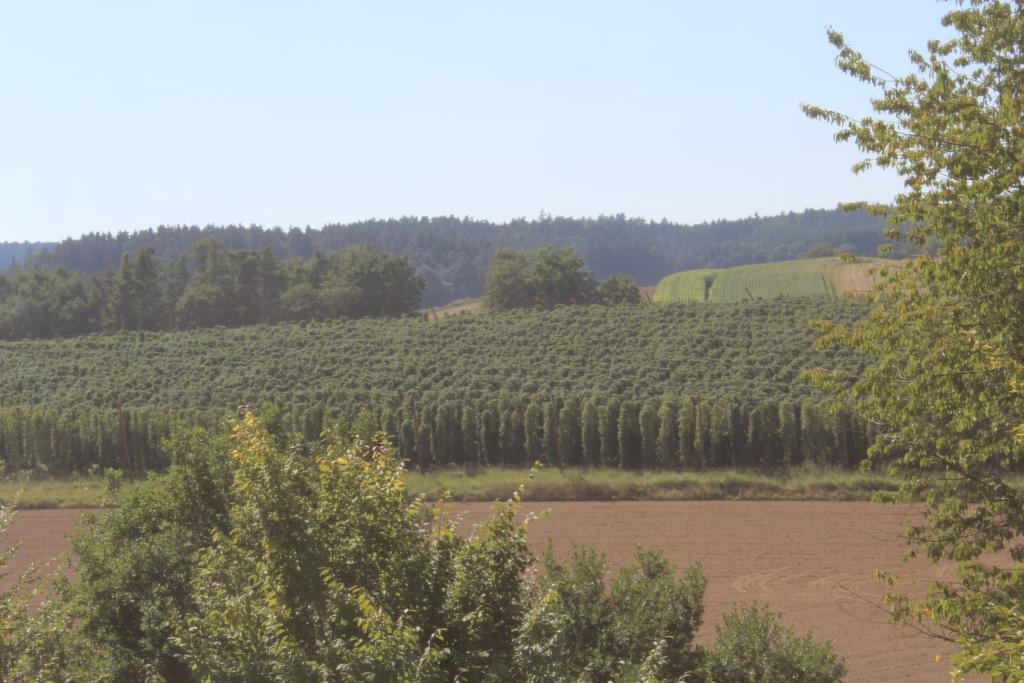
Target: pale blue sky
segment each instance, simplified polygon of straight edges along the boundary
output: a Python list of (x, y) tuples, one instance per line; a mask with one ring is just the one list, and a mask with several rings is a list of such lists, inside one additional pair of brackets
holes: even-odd
[(499, 220), (548, 213), (578, 216), (614, 213), (687, 222), (833, 206), (841, 200), (888, 201), (901, 185), (895, 176), (875, 172), (854, 178), (848, 168), (859, 157), (852, 146), (836, 146), (828, 126), (805, 119), (798, 108), (803, 101), (864, 114), (870, 91), (837, 71), (824, 29), (833, 25), (875, 62), (900, 72), (907, 71), (906, 50), (945, 33), (937, 20), (950, 6), (934, 0), (588, 1), (447, 2), (214, 1), (199, 2), (0, 0), (0, 240), (52, 240), (96, 230), (130, 230), (165, 224), (249, 223), (309, 226), (374, 217), (450, 214)]

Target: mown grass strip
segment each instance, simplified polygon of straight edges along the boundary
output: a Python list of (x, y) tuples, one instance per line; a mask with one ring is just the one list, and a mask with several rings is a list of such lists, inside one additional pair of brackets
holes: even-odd
[[(877, 494), (897, 492), (899, 480), (884, 474), (806, 465), (777, 472), (742, 471), (725, 469), (696, 472), (661, 471), (639, 473), (608, 469), (539, 469), (530, 480), (528, 470), (511, 468), (439, 469), (423, 473), (412, 471), (406, 474), (407, 490), (413, 495), (423, 495), (430, 500), (439, 500), (446, 495), (455, 502), (486, 502), (507, 499), (519, 484), (526, 483), (524, 501), (756, 500), (817, 501), (869, 501)], [(16, 501), (19, 509), (47, 509), (103, 507), (105, 486), (101, 476), (0, 481), (0, 506)], [(1011, 485), (1024, 489), (1024, 475), (1009, 478)]]
[(13, 478), (0, 481), (0, 505), (6, 506), (15, 503), (19, 509), (54, 509), (100, 507), (104, 503), (105, 481), (99, 476), (82, 476), (65, 478), (47, 477), (26, 479)]
[[(700, 472), (659, 472), (637, 473), (618, 470), (556, 469), (541, 469), (527, 485), (523, 499), (532, 501), (701, 500), (870, 500), (876, 493), (893, 492), (898, 489), (898, 480), (883, 474), (806, 466), (780, 472), (759, 472), (728, 470), (712, 470)], [(453, 500), (464, 502), (487, 501), (507, 498), (518, 485), (526, 480), (527, 473), (522, 469), (490, 468), (475, 470), (443, 469), (423, 473), (409, 473), (406, 484), (412, 494), (423, 494), (430, 499), (439, 499), (447, 490)]]

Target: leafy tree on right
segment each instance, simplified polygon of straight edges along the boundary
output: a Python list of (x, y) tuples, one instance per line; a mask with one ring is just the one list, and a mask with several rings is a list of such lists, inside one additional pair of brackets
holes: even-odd
[[(881, 91), (872, 101), (875, 114), (859, 120), (813, 105), (803, 105), (806, 115), (835, 124), (837, 141), (854, 141), (867, 157), (853, 169), (855, 173), (874, 166), (895, 169), (904, 178), (905, 189), (890, 207), (875, 207), (889, 218), (888, 235), (920, 247), (937, 244), (935, 257), (922, 256), (886, 273), (870, 317), (851, 326), (827, 326), (821, 345), (843, 344), (871, 355), (877, 363), (861, 376), (815, 372), (817, 382), (836, 391), (880, 431), (869, 458), (904, 476), (899, 499), (924, 501), (924, 521), (907, 530), (916, 550), (932, 558), (957, 560), (958, 580), (934, 583), (920, 601), (895, 592), (888, 600), (898, 618), (925, 624), (961, 645), (953, 673), (980, 672), (1005, 681), (1024, 677), (1024, 544), (1024, 494), (1009, 481), (1024, 459), (1024, 115), (1024, 2), (962, 0), (942, 21), (956, 32), (950, 40), (929, 42), (927, 54), (910, 52), (916, 72), (897, 78), (871, 64), (836, 32), (828, 31), (841, 70)], [(993, 560), (994, 551), (1008, 551), (1010, 560)]]

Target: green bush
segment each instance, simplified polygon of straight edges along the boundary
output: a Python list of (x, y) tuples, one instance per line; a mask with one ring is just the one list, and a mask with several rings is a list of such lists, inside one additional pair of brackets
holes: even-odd
[(176, 433), (169, 446), (175, 460), (168, 473), (117, 492), (117, 475), (107, 476), (116, 506), (100, 515), (88, 513), (71, 545), (76, 559), (77, 578), (72, 587), (72, 597), (83, 634), (101, 647), (96, 656), (96, 666), (104, 676), (116, 680), (181, 680), (188, 675), (181, 650), (172, 639), (179, 624), (196, 609), (189, 586), (194, 573), (194, 554), (210, 545), (214, 531), (229, 532), (228, 499), (233, 473), (226, 455), (231, 445), (226, 437), (213, 437), (200, 429)]
[(782, 625), (780, 615), (753, 604), (725, 616), (723, 626), (719, 628), (717, 641), (707, 654), (704, 671), (709, 683), (830, 683), (842, 680), (846, 672), (845, 665), (832, 652), (830, 643), (817, 643), (810, 634), (799, 638)]
[(602, 556), (589, 548), (575, 548), (567, 566), (558, 563), (549, 549), (545, 559), (545, 571), (531, 586), (531, 609), (525, 616), (516, 643), (517, 663), (526, 681), (582, 680), (587, 681), (636, 680), (645, 662), (659, 680), (674, 680), (699, 666), (699, 652), (690, 646), (703, 617), (703, 594), (706, 584), (699, 565), (690, 566), (679, 582), (675, 581), (674, 567), (658, 553), (637, 549), (636, 564), (627, 567), (606, 587), (606, 562)]

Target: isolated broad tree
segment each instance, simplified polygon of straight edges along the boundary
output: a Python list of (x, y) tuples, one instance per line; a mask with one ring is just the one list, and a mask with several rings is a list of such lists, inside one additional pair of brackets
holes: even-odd
[(572, 247), (559, 247), (549, 246), (530, 251), (531, 269), (528, 277), (533, 289), (537, 305), (549, 307), (559, 304), (588, 304), (594, 302), (597, 283), (580, 255)]
[[(821, 344), (840, 343), (873, 356), (877, 363), (860, 377), (817, 372), (817, 380), (839, 393), (881, 431), (870, 457), (903, 476), (900, 499), (924, 499), (925, 520), (908, 531), (917, 548), (933, 559), (948, 558), (958, 561), (958, 580), (934, 584), (925, 600), (891, 596), (898, 617), (936, 623), (940, 634), (953, 638), (963, 647), (956, 672), (977, 671), (1012, 681), (1024, 676), (1024, 544), (1024, 494), (1007, 480), (1024, 461), (1024, 2), (995, 0), (963, 0), (944, 17), (943, 24), (955, 30), (952, 39), (931, 41), (925, 54), (910, 52), (915, 72), (898, 78), (880, 69), (846, 44), (840, 33), (829, 31), (840, 69), (879, 90), (872, 103), (875, 114), (861, 119), (806, 104), (805, 113), (838, 126), (837, 141), (854, 141), (867, 157), (853, 168), (855, 172), (875, 166), (896, 169), (906, 185), (892, 206), (877, 209), (889, 215), (889, 236), (922, 248), (931, 242), (938, 246), (934, 257), (922, 256), (887, 272), (874, 309), (864, 322), (827, 330)], [(1013, 567), (991, 562), (989, 552), (1009, 549)]]
[(487, 308), (499, 311), (532, 306), (535, 300), (533, 285), (528, 278), (529, 272), (529, 263), (525, 253), (509, 249), (501, 249), (495, 253), (485, 282), (484, 299)]
[(635, 279), (629, 275), (615, 274), (597, 283), (595, 295), (595, 300), (599, 303), (612, 305), (617, 304), (636, 304), (641, 302), (641, 291)]
[(549, 308), (558, 305), (611, 304), (635, 304), (641, 301), (640, 290), (635, 280), (627, 275), (614, 275), (598, 283), (579, 253), (572, 247), (547, 246), (521, 252), (507, 248), (498, 250), (493, 257), (484, 287), (484, 302), (488, 309), (498, 311), (520, 308), (541, 307)]

